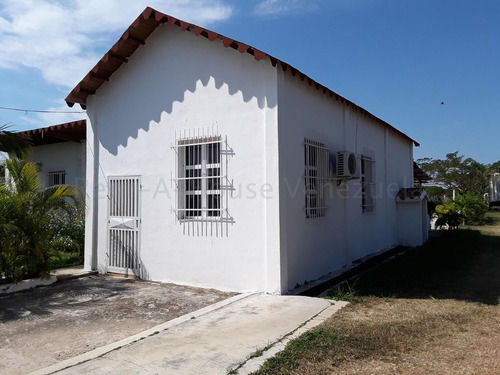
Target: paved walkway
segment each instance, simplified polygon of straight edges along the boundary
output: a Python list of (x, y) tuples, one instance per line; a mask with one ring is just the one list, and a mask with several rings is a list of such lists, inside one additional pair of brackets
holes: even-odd
[[(247, 294), (236, 296), (158, 326), (142, 333), (38, 371), (32, 374), (47, 374), (56, 372), (60, 374), (175, 374), (225, 374), (238, 367), (238, 374), (247, 374), (257, 369), (266, 358), (281, 350), (289, 339), (302, 333), (325, 320), (346, 304), (342, 302), (333, 302), (323, 299), (298, 296), (275, 296), (259, 294)], [(254, 352), (266, 348), (264, 355), (247, 361)]]
[(52, 274), (57, 276), (58, 280), (67, 279), (77, 278), (82, 277), (89, 275), (96, 274), (96, 272), (92, 271), (88, 271), (84, 270), (84, 265), (79, 265), (81, 266), (77, 266), (62, 268), (57, 269), (52, 272)]

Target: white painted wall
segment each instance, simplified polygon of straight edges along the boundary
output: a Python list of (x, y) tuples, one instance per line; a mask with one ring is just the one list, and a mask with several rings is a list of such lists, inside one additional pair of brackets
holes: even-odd
[[(412, 145), (410, 141), (316, 90), (287, 73), (275, 68), (267, 61), (257, 61), (230, 48), (163, 24), (148, 39), (146, 43), (87, 101), (88, 124), (87, 169), (86, 268), (107, 272), (107, 181), (110, 176), (139, 175), (143, 186), (142, 197), (141, 250), (142, 278), (235, 291), (266, 291), (272, 293), (283, 293), (302, 283), (343, 267), (368, 254), (396, 246), (398, 242), (397, 218), (395, 196), (400, 187), (412, 187)], [(226, 136), (234, 154), (228, 159), (228, 176), (235, 187), (228, 206), (235, 223), (218, 228), (218, 234), (200, 234), (179, 223), (172, 211), (175, 207), (174, 174), (176, 159), (172, 146), (178, 131), (192, 132), (197, 130), (218, 129), (218, 134)], [(333, 183), (326, 218), (306, 219), (304, 211), (304, 137), (323, 142), (333, 151), (347, 150), (372, 156), (375, 160), (377, 192), (375, 212), (361, 213), (360, 180), (349, 181), (342, 185), (343, 191)]]
[(86, 172), (85, 155), (85, 141), (81, 142), (63, 142), (31, 147), (29, 160), (40, 165), (40, 174), (44, 187), (48, 187), (48, 173), (54, 171), (58, 171), (62, 170), (66, 171), (66, 184), (74, 185), (83, 190), (85, 187), (85, 176)]
[[(93, 268), (92, 252), (97, 252), (97, 266), (100, 272), (106, 272), (107, 232), (107, 180), (109, 176), (140, 175), (142, 183), (141, 259), (144, 278), (227, 290), (280, 292), (279, 245), (278, 147), (277, 136), (276, 70), (268, 63), (258, 62), (232, 49), (227, 49), (205, 39), (163, 24), (148, 39), (145, 46), (140, 48), (88, 101), (88, 137), (95, 135), (99, 143), (89, 142), (89, 166), (100, 160), (87, 175), (90, 187), (90, 200), (86, 233), (96, 233), (96, 238), (87, 237), (87, 268)], [(229, 209), (235, 223), (219, 228), (219, 235), (201, 235), (180, 224), (171, 209), (175, 208), (175, 191), (170, 180), (173, 176), (176, 160), (175, 153), (171, 148), (175, 141), (175, 132), (192, 131), (213, 129), (226, 138), (234, 153), (228, 160), (228, 175), (236, 188), (229, 202)]]
[(490, 176), (489, 187), (488, 202), (492, 202), (500, 200), (500, 175), (499, 173), (495, 173)]
[[(398, 244), (397, 217), (395, 197), (400, 187), (412, 187), (412, 145), (411, 141), (384, 127), (349, 107), (331, 98), (286, 72), (279, 71), (278, 106), (279, 127), (281, 204), (280, 216), (282, 228), (281, 242), (282, 252), (287, 254), (284, 267), (288, 270), (281, 286), (284, 291), (348, 265), (353, 261), (369, 254), (394, 247)], [(326, 203), (329, 208), (325, 217), (309, 219), (304, 216), (304, 155), (303, 146), (304, 138), (322, 142), (333, 152), (345, 150), (370, 156), (375, 160), (375, 178), (377, 195), (374, 212), (361, 212), (360, 179), (343, 182), (339, 188), (334, 180)]]
[(418, 198), (401, 200), (398, 197), (397, 202), (398, 224), (398, 235), (400, 245), (414, 247), (422, 245), (428, 240), (428, 231), (430, 226), (428, 213), (427, 210), (428, 197), (425, 191)]

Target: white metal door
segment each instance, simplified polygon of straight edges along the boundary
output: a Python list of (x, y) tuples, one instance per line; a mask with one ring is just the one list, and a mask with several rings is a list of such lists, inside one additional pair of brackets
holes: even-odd
[(113, 272), (139, 275), (140, 266), (139, 261), (140, 208), (140, 177), (136, 176), (122, 176), (118, 177), (109, 177), (109, 197), (108, 220), (108, 271)]

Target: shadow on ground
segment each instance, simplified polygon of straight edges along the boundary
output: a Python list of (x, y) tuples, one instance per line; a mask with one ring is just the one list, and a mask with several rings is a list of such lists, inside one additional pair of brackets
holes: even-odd
[(103, 277), (97, 277), (93, 276), (80, 280), (65, 280), (49, 286), (38, 288), (0, 297), (0, 323), (5, 323), (24, 318), (27, 312), (29, 312), (30, 317), (43, 316), (48, 316), (54, 313), (55, 310), (72, 306), (79, 307), (101, 301), (105, 301), (109, 299), (125, 293), (132, 287), (134, 280), (108, 278), (104, 284)]
[(28, 373), (125, 338), (178, 317), (200, 309), (234, 295), (214, 290), (106, 276), (93, 275), (76, 279), (66, 280), (44, 287), (0, 297), (0, 336), (3, 343), (0, 347), (0, 375)]
[(423, 246), (418, 248), (412, 249), (390, 261), (382, 264), (349, 281), (347, 286), (359, 296), (371, 296), (409, 298), (421, 298), (454, 299), (493, 305), (499, 304), (500, 298), (500, 236), (484, 234), (476, 230), (444, 231), (441, 236), (433, 239)]

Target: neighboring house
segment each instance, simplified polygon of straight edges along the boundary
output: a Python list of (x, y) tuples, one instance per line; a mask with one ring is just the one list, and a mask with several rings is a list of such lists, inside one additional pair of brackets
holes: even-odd
[(497, 209), (500, 207), (500, 173), (494, 173), (489, 176), (489, 191), (487, 195), (486, 196), (488, 205), (489, 203), (489, 207)]
[(43, 187), (62, 184), (74, 185), (83, 190), (85, 189), (86, 163), (86, 148), (85, 144), (86, 132), (86, 120), (80, 120), (47, 127), (19, 132), (29, 137), (32, 145), (28, 159), (38, 165)]
[(433, 179), (424, 171), (420, 168), (416, 162), (413, 162), (414, 185), (414, 186), (418, 188), (423, 188), (423, 184), (427, 183)]
[(298, 285), (344, 267), (365, 256), (406, 243), (427, 228), (424, 218), (418, 222), (398, 220), (399, 210), (406, 219), (408, 210), (422, 213), (425, 193), (405, 200), (415, 204), (395, 203), (399, 189), (413, 187), (413, 145), (417, 143), (399, 130), (313, 80), (289, 65), (259, 50), (208, 30), (146, 8), (119, 40), (71, 92), (65, 101), (71, 106), (76, 103), (87, 109), (87, 200), (85, 267), (102, 272), (132, 273), (147, 279), (236, 291), (265, 291), (271, 293), (286, 293)]

